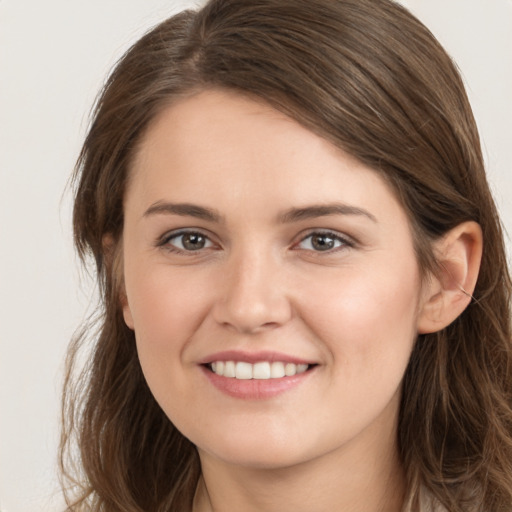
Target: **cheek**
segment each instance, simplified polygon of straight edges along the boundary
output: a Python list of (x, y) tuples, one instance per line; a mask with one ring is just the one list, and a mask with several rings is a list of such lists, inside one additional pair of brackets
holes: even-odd
[(190, 277), (186, 272), (174, 272), (164, 265), (153, 268), (127, 268), (126, 293), (131, 315), (133, 320), (139, 354), (142, 363), (151, 358), (161, 361), (165, 361), (165, 354), (181, 354), (193, 334), (204, 319), (208, 311), (205, 287), (200, 286), (201, 276)]
[[(181, 411), (194, 399), (190, 385), (183, 370), (188, 366), (184, 352), (207, 314), (206, 298), (199, 287), (199, 282), (194, 278), (187, 277), (185, 272), (173, 272), (166, 265), (150, 268), (136, 268), (127, 273), (126, 288), (128, 301), (134, 322), (134, 328), (138, 355), (143, 374), (154, 397), (166, 413), (173, 421), (182, 417)], [(181, 427), (179, 420), (175, 426)]]
[[(390, 266), (387, 273), (373, 272), (360, 273), (350, 271), (339, 280), (340, 286), (331, 288), (315, 301), (310, 300), (308, 324), (311, 330), (315, 330), (328, 352), (328, 385), (324, 391), (336, 408), (333, 412), (338, 417), (345, 433), (356, 432), (372, 422), (392, 402), (397, 409), (398, 394), (416, 337), (416, 322), (419, 287), (419, 279), (414, 267), (409, 273), (406, 267), (402, 267), (402, 272), (393, 272)], [(347, 419), (347, 411), (351, 411), (350, 419)], [(314, 289), (310, 296), (316, 295)]]
[(327, 344), (333, 358), (341, 358), (344, 372), (351, 367), (357, 369), (365, 368), (382, 373), (386, 365), (393, 367), (406, 365), (416, 336), (416, 328), (420, 283), (419, 275), (415, 266), (405, 262), (394, 266), (374, 267), (371, 271), (359, 272), (355, 269), (345, 269), (338, 278), (332, 278), (323, 287), (318, 279), (309, 287), (308, 300), (310, 305), (303, 310), (308, 312), (307, 321)]

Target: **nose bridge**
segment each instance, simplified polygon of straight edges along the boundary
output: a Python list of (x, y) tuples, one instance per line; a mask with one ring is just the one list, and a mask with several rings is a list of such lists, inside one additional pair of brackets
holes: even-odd
[(251, 332), (283, 324), (291, 316), (291, 308), (284, 285), (283, 276), (283, 271), (280, 260), (268, 250), (250, 245), (234, 250), (228, 259), (224, 283), (216, 305), (216, 318), (218, 322), (242, 332)]

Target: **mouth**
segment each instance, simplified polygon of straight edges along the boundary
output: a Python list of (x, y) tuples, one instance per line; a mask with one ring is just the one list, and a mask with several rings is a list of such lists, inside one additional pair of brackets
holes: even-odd
[(270, 399), (294, 389), (308, 381), (319, 363), (289, 354), (272, 351), (264, 351), (252, 352), (233, 350), (229, 350), (209, 355), (198, 363), (210, 383), (218, 390), (224, 394), (237, 399), (254, 400)]
[(218, 376), (240, 380), (260, 380), (281, 379), (285, 377), (291, 377), (302, 374), (310, 370), (317, 365), (313, 364), (296, 363), (280, 361), (261, 361), (253, 363), (243, 361), (223, 360), (219, 360), (208, 363), (204, 365), (208, 370)]

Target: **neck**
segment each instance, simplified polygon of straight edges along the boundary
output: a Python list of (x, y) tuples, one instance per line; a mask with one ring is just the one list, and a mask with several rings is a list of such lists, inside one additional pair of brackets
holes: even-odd
[(194, 501), (193, 512), (225, 512), (236, 510), (247, 512), (280, 512), (284, 509), (296, 512), (331, 512), (338, 509), (347, 512), (396, 512), (402, 509), (405, 491), (405, 478), (398, 455), (394, 430), (390, 433), (390, 443), (382, 443), (382, 437), (377, 442), (359, 446), (347, 446), (343, 449), (290, 467), (275, 469), (257, 469), (232, 465), (200, 451), (202, 474)]

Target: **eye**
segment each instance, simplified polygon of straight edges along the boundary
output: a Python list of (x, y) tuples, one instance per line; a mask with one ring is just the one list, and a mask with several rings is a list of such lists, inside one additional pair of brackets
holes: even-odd
[(314, 232), (302, 239), (296, 246), (298, 249), (309, 250), (319, 252), (325, 252), (335, 250), (342, 247), (349, 247), (353, 245), (342, 237), (334, 233), (328, 232)]
[(161, 245), (171, 250), (186, 252), (191, 252), (209, 248), (214, 246), (213, 242), (205, 235), (203, 233), (194, 231), (183, 231), (176, 233), (172, 233), (164, 237), (160, 245)]

